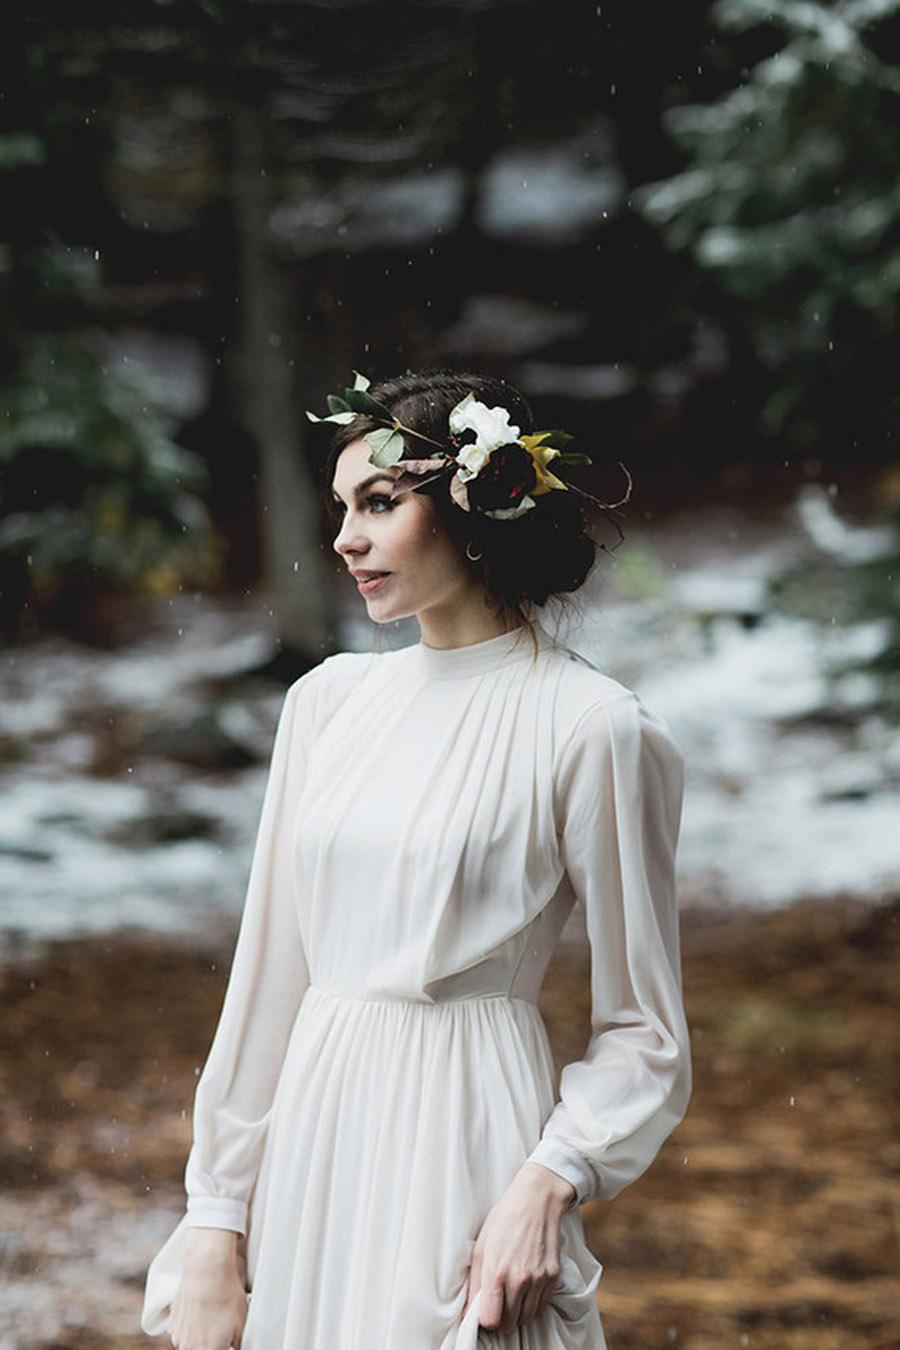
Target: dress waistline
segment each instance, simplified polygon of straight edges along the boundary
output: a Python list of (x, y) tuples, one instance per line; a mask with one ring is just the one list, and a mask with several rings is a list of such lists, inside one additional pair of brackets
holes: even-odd
[(462, 1007), (466, 1005), (496, 1002), (524, 1005), (531, 1010), (538, 1010), (538, 1005), (534, 1001), (501, 991), (454, 997), (443, 1000), (436, 1000), (405, 995), (371, 997), (367, 995), (357, 996), (330, 989), (320, 984), (311, 982), (306, 992), (322, 998), (344, 1002), (406, 1007), (411, 1006), (437, 1010)]

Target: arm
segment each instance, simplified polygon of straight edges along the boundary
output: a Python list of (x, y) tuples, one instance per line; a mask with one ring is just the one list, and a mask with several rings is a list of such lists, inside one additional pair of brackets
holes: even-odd
[(293, 811), (301, 786), (310, 736), (308, 699), (318, 666), (296, 681), (287, 691), (278, 721), (242, 917), (225, 997), (216, 1032), (195, 1093), (192, 1146), (184, 1173), (187, 1196), (186, 1226), (246, 1232), (248, 1200), (255, 1181), (266, 1133), (270, 1108), (292, 1026), (310, 978), (298, 923), (290, 856)]
[(561, 752), (556, 783), (562, 815), (561, 843), (566, 869), (584, 910), (591, 953), (591, 1036), (583, 1058), (562, 1068), (559, 1098), (529, 1159), (554, 1171), (575, 1186), (574, 1205), (595, 1198), (610, 1199), (647, 1169), (665, 1140), (685, 1114), (692, 1087), (689, 1036), (683, 1007), (675, 863), (683, 800), (684, 761), (665, 724), (628, 691), (583, 712)]

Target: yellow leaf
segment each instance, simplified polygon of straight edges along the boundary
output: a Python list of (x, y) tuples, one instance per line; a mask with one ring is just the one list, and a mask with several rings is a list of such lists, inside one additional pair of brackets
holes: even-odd
[(554, 489), (560, 489), (567, 490), (567, 485), (546, 468), (548, 462), (560, 454), (558, 449), (537, 444), (539, 435), (525, 435), (520, 437), (521, 442), (531, 456), (537, 477), (537, 486), (529, 491), (532, 496), (540, 495)]

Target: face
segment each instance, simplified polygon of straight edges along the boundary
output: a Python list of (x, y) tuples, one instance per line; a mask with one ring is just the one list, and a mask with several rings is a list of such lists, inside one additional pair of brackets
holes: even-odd
[(339, 455), (332, 485), (335, 505), (343, 520), (332, 545), (350, 571), (389, 573), (386, 578), (360, 588), (371, 619), (382, 624), (415, 614), (422, 617), (427, 611), (453, 607), (469, 599), (478, 585), (465, 569), (454, 542), (438, 521), (432, 501), (417, 491), (406, 492), (393, 502), (390, 498), (391, 481), (401, 474), (395, 467), (379, 470), (368, 461), (372, 449), (362, 437), (348, 444)]

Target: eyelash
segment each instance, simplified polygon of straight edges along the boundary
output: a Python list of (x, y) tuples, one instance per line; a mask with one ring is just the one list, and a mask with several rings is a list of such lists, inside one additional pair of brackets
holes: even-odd
[[(368, 495), (365, 499), (367, 505), (377, 502), (385, 503), (387, 507), (386, 513), (395, 509), (396, 503), (388, 496), (384, 494), (373, 493)], [(345, 512), (345, 507), (343, 503), (336, 500), (334, 502), (334, 508), (338, 515), (342, 517)], [(383, 514), (380, 511), (375, 514)]]

